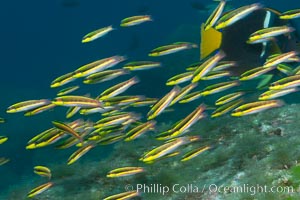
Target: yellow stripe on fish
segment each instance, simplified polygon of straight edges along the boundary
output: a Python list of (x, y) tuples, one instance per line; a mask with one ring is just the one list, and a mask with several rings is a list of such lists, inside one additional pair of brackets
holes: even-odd
[(84, 77), (90, 75), (104, 70), (112, 67), (125, 60), (126, 59), (124, 56), (120, 56), (116, 55), (118, 56), (114, 56), (98, 60), (87, 64), (80, 67), (73, 72), (73, 77), (76, 78)]
[(180, 91), (180, 88), (176, 86), (173, 89), (157, 102), (155, 103), (147, 114), (148, 118), (146, 119), (150, 120), (153, 119), (162, 113), (170, 104), (175, 97)]
[(214, 111), (211, 115), (211, 118), (218, 117), (219, 117), (229, 112), (238, 106), (245, 101), (242, 99), (238, 99), (234, 101), (232, 101), (222, 105), (215, 110)]
[(244, 92), (233, 92), (235, 93), (231, 93), (221, 97), (217, 100), (216, 99), (215, 105), (222, 105), (232, 101), (244, 95), (246, 93)]
[(51, 171), (48, 167), (42, 166), (35, 166), (34, 169), (34, 173), (41, 176), (46, 177), (50, 179), (52, 175), (51, 176)]
[(192, 150), (184, 155), (181, 160), (182, 161), (186, 161), (196, 157), (197, 156), (210, 149), (212, 148), (209, 146), (204, 146), (206, 147), (202, 147)]
[(193, 76), (193, 72), (191, 71), (187, 72), (186, 72), (179, 74), (178, 74), (172, 77), (167, 80), (166, 85), (170, 86), (175, 85), (186, 82), (191, 80)]
[(242, 81), (250, 80), (258, 77), (266, 73), (271, 71), (277, 67), (275, 66), (271, 66), (267, 67), (263, 66), (261, 67), (257, 67), (249, 70), (240, 75), (239, 80)]
[(224, 0), (220, 0), (220, 2), (213, 12), (211, 14), (207, 20), (204, 25), (204, 29), (205, 31), (214, 26), (219, 19), (222, 14), (223, 11), (225, 7), (226, 1)]
[(177, 42), (175, 43), (158, 47), (150, 51), (149, 56), (161, 56), (170, 54), (175, 53), (180, 51), (190, 49), (199, 47), (195, 44), (194, 44), (187, 42)]
[(144, 172), (145, 171), (144, 168), (140, 167), (124, 167), (120, 168), (112, 170), (109, 172), (108, 173), (106, 177), (112, 178), (128, 176)]
[(67, 164), (69, 165), (74, 163), (75, 162), (89, 151), (94, 147), (92, 144), (88, 144), (88, 145), (82, 147), (74, 152), (69, 158)]
[(216, 66), (219, 61), (225, 57), (225, 53), (223, 51), (219, 51), (219, 52), (215, 54), (215, 55), (208, 59), (203, 63), (195, 70), (193, 74), (192, 83), (197, 82), (209, 72), (212, 68)]
[(131, 26), (138, 25), (145, 22), (149, 21), (153, 21), (150, 15), (137, 15), (139, 16), (134, 16), (128, 17), (122, 20), (121, 21), (120, 26), (122, 27), (126, 27)]
[(264, 42), (267, 40), (264, 40), (270, 38), (272, 39), (273, 37), (289, 33), (294, 31), (295, 29), (291, 27), (285, 26), (277, 26), (279, 27), (274, 27), (266, 28), (259, 30), (251, 34), (248, 40), (247, 39), (247, 43), (252, 44)]
[(139, 83), (139, 81), (138, 77), (134, 77), (128, 80), (115, 85), (107, 89), (99, 95), (99, 99), (101, 100), (105, 100), (107, 99), (115, 96), (122, 93), (128, 89), (132, 86), (138, 83)]
[(76, 107), (86, 108), (101, 107), (102, 105), (102, 103), (98, 100), (87, 97), (81, 96), (70, 95), (68, 96), (63, 96), (57, 97), (51, 102), (54, 104), (58, 106), (64, 106), (71, 107), (78, 106)]
[(154, 68), (161, 67), (161, 63), (160, 62), (146, 61), (134, 61), (136, 62), (132, 62), (126, 63), (123, 67), (123, 68), (128, 70), (133, 71), (146, 70)]
[(271, 108), (280, 107), (285, 104), (284, 103), (284, 102), (280, 100), (269, 100), (265, 101), (260, 101), (248, 103), (240, 106), (234, 110), (233, 111), (231, 114), (231, 116), (242, 116), (257, 113)]
[(39, 100), (29, 100), (17, 103), (12, 105), (8, 107), (6, 112), (9, 113), (23, 112), (24, 111), (32, 110), (39, 107), (50, 104), (51, 102), (50, 100), (46, 99), (41, 99)]
[(287, 89), (275, 90), (270, 90), (265, 92), (260, 95), (258, 99), (261, 100), (268, 100), (277, 98), (294, 92), (298, 92), (300, 90), (297, 88), (285, 88)]
[(277, 90), (291, 88), (295, 87), (300, 86), (300, 75), (294, 75), (292, 76), (286, 77), (272, 83), (270, 85), (269, 89), (272, 90)]
[(95, 84), (104, 82), (110, 80), (114, 79), (122, 75), (130, 74), (128, 70), (120, 69), (116, 69), (114, 70), (108, 70), (102, 71), (95, 73), (92, 74), (86, 77), (85, 78), (83, 82), (85, 84)]
[(27, 195), (27, 197), (31, 198), (37, 195), (42, 193), (43, 192), (47, 190), (54, 185), (53, 182), (50, 182), (43, 184), (31, 190)]
[(0, 144), (1, 144), (5, 143), (8, 139), (8, 137), (4, 136), (0, 136)]
[(300, 17), (300, 9), (292, 9), (294, 10), (290, 10), (282, 13), (279, 17), (280, 19), (284, 19), (288, 20), (298, 18)]
[(82, 39), (82, 43), (85, 43), (93, 41), (101, 37), (102, 37), (107, 34), (113, 30), (115, 29), (113, 28), (112, 25), (108, 26), (107, 26), (93, 31), (85, 35)]
[(74, 76), (74, 72), (69, 72), (71, 73), (68, 73), (56, 78), (56, 79), (52, 81), (50, 87), (53, 88), (59, 87), (71, 82), (77, 79)]
[(204, 96), (210, 95), (213, 94), (224, 91), (225, 90), (226, 90), (239, 85), (240, 83), (240, 82), (236, 80), (234, 81), (229, 81), (215, 84), (208, 86), (202, 91), (201, 90), (201, 95)]
[(124, 141), (131, 141), (139, 137), (143, 134), (146, 133), (146, 132), (154, 129), (156, 122), (152, 120), (153, 121), (149, 121), (145, 123), (139, 125), (132, 129), (127, 132), (126, 137)]
[(129, 191), (121, 193), (107, 197), (102, 200), (125, 200), (130, 199), (135, 197), (140, 196), (139, 192), (134, 190), (133, 191)]
[(262, 8), (262, 5), (257, 3), (254, 4), (243, 6), (227, 13), (222, 16), (217, 22), (216, 26), (215, 27), (217, 30), (220, 29), (227, 27), (231, 25), (244, 18), (253, 12), (257, 10)]

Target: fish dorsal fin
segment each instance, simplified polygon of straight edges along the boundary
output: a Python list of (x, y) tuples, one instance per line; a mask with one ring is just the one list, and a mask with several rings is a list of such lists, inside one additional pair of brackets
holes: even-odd
[(201, 35), (200, 54), (200, 58), (201, 60), (205, 58), (209, 55), (216, 50), (220, 48), (222, 40), (222, 33), (213, 28), (212, 27), (206, 30), (204, 30), (204, 23), (202, 23), (201, 28)]
[(264, 8), (264, 10), (269, 11), (273, 13), (278, 16), (281, 15), (281, 12), (275, 9), (271, 8)]

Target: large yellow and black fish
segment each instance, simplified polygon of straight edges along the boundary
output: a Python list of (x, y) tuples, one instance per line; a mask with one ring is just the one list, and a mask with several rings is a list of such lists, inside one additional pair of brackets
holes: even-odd
[[(225, 60), (233, 60), (237, 62), (238, 67), (232, 69), (234, 75), (239, 75), (248, 70), (262, 65), (267, 57), (273, 54), (286, 52), (296, 50), (300, 50), (299, 43), (299, 31), (296, 30), (290, 33), (276, 37), (277, 38), (268, 42), (253, 44), (249, 44), (246, 42), (251, 34), (262, 29), (271, 27), (287, 25), (291, 27), (296, 28), (291, 20), (283, 20), (279, 18), (281, 12), (267, 8), (260, 8), (255, 10), (248, 15), (240, 19), (233, 24), (224, 28), (217, 30), (214, 26), (207, 28), (202, 23), (201, 30), (200, 59), (204, 59), (217, 50), (222, 50), (226, 55)], [(221, 17), (227, 14), (225, 11)]]

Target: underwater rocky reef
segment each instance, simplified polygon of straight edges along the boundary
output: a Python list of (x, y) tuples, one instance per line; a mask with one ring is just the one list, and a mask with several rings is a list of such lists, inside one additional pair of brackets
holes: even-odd
[[(299, 146), (300, 142), (299, 131), (300, 105), (292, 104), (265, 112), (233, 119), (230, 115), (214, 119), (204, 119), (196, 124), (191, 131), (191, 135), (200, 135), (202, 141), (185, 147), (183, 151), (188, 151), (197, 146), (207, 144), (213, 145), (212, 149), (190, 160), (184, 162), (180, 161), (182, 153), (176, 156), (164, 159), (151, 164), (144, 164), (138, 160), (143, 153), (149, 149), (160, 144), (162, 142), (151, 139), (152, 135), (146, 134), (131, 142), (121, 142), (114, 144), (109, 154), (101, 148), (97, 148), (90, 152), (91, 155), (69, 166), (62, 163), (51, 163), (52, 175), (52, 180), (56, 185), (33, 199), (42, 200), (62, 199), (66, 200), (87, 199), (94, 200), (125, 191), (128, 184), (134, 188), (140, 185), (149, 186), (148, 190), (145, 188), (141, 189), (141, 196), (132, 199), (168, 199), (172, 200), (189, 199), (299, 199), (300, 167), (298, 163), (300, 158)], [(33, 175), (25, 178), (32, 181), (9, 187), (9, 195), (5, 198), (0, 196), (0, 199), (13, 200), (18, 199), (25, 199), (29, 190), (42, 181)], [(114, 178), (107, 178), (106, 175), (109, 170), (123, 166), (143, 166), (146, 172), (133, 176)], [(237, 187), (248, 186), (248, 192), (215, 192), (216, 186)], [(269, 192), (258, 191), (257, 185), (269, 188), (274, 187), (278, 188), (279, 192)], [(159, 126), (157, 131), (168, 129), (171, 122)], [(163, 189), (170, 188), (168, 192), (163, 193)], [(290, 187), (290, 193), (286, 189)]]

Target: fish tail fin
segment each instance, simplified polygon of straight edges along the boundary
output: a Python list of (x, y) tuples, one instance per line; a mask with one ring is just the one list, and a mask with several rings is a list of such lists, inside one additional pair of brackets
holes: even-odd
[(201, 60), (205, 58), (210, 54), (219, 48), (220, 48), (222, 40), (222, 33), (218, 31), (212, 27), (206, 30), (204, 28), (204, 22), (201, 26), (201, 35), (200, 54), (200, 58)]

